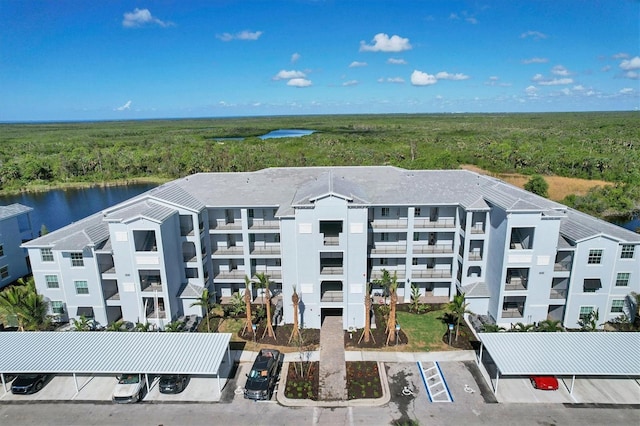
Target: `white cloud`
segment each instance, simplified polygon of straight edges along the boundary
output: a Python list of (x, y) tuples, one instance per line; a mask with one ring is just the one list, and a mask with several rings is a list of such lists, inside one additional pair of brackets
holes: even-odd
[(417, 70), (414, 70), (411, 76), (411, 84), (417, 86), (424, 86), (436, 84), (437, 80), (436, 76)]
[(522, 62), (523, 64), (542, 63), (546, 63), (549, 61), (548, 58), (532, 57), (534, 58), (523, 59)]
[(288, 86), (297, 87), (307, 87), (312, 85), (312, 83), (310, 80), (303, 78), (291, 78), (287, 83)]
[(629, 57), (629, 54), (622, 52), (612, 55), (612, 58), (615, 59), (625, 59)]
[(523, 33), (520, 36), (520, 38), (526, 38), (531, 37), (535, 40), (545, 39), (549, 36), (541, 32), (537, 31), (532, 31), (530, 30)]
[(468, 17), (464, 20), (467, 22), (471, 24), (475, 24), (474, 25), (478, 23), (477, 19), (474, 17)]
[(354, 61), (349, 65), (349, 68), (364, 67), (368, 65), (366, 62), (362, 62)]
[(619, 93), (625, 95), (634, 93), (634, 89), (632, 88), (624, 88), (620, 90)]
[(398, 52), (413, 49), (408, 38), (403, 38), (397, 35), (394, 35), (390, 37), (384, 33), (380, 33), (375, 35), (372, 41), (372, 44), (367, 44), (363, 41), (360, 42), (360, 51), (379, 52)]
[(388, 64), (400, 65), (404, 65), (408, 63), (403, 59), (399, 58), (389, 58), (387, 61)]
[(293, 53), (290, 60), (291, 60), (291, 63), (296, 63), (301, 57), (301, 55), (300, 54), (296, 52), (297, 53)]
[(123, 105), (114, 109), (117, 111), (121, 111), (130, 110), (130, 109), (132, 102), (133, 101), (129, 100)]
[(558, 66), (554, 66), (551, 71), (553, 73), (552, 74), (560, 76), (568, 76), (572, 74), (562, 65), (556, 65)]
[(627, 59), (622, 61), (619, 65), (621, 69), (626, 71), (640, 69), (640, 56), (636, 56), (631, 59)]
[(272, 80), (284, 80), (298, 78), (305, 78), (306, 76), (305, 72), (294, 70), (280, 70), (273, 78), (272, 76)]
[(611, 70), (611, 66), (609, 65), (605, 65), (602, 69), (603, 72), (607, 72)]
[(545, 86), (564, 85), (571, 84), (574, 82), (572, 78), (559, 78), (555, 79), (547, 79), (537, 80), (538, 84), (541, 85)]
[(537, 94), (538, 89), (534, 86), (529, 86), (525, 89), (525, 93), (530, 96), (536, 96)]
[(359, 82), (356, 80), (350, 80), (348, 81), (344, 82), (343, 81), (342, 86), (354, 86), (358, 84)]
[(251, 31), (246, 30), (233, 34), (226, 32), (215, 37), (225, 42), (236, 40), (253, 41), (258, 40), (263, 33), (262, 31), (257, 31), (253, 32)]
[(377, 81), (379, 83), (396, 83), (401, 84), (405, 83), (405, 80), (403, 78), (399, 77), (387, 77), (386, 79), (382, 77), (380, 78), (378, 78)]
[(461, 73), (451, 74), (445, 71), (444, 71), (437, 73), (435, 77), (439, 80), (452, 80), (454, 81), (465, 80), (469, 78), (469, 76)]
[(155, 24), (164, 27), (172, 26), (174, 23), (163, 21), (153, 16), (148, 9), (140, 9), (136, 8), (131, 12), (127, 12), (123, 14), (124, 18), (121, 24), (125, 27), (130, 28), (140, 27), (149, 24)]
[(628, 71), (623, 75), (627, 78), (632, 79), (640, 79), (640, 73), (639, 73), (635, 71)]

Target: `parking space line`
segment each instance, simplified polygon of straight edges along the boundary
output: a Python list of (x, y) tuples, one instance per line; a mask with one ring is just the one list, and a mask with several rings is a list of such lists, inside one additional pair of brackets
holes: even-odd
[[(426, 362), (418, 362), (418, 367), (430, 402), (453, 402), (452, 396), (438, 363), (434, 361), (430, 361)], [(432, 374), (427, 377), (427, 372), (431, 373), (431, 370), (435, 370), (435, 374)]]

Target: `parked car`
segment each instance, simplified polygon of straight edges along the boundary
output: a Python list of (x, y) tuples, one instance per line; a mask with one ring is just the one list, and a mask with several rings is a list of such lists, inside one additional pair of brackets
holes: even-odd
[(32, 394), (37, 392), (41, 390), (44, 385), (48, 382), (52, 375), (46, 374), (18, 374), (12, 382), (11, 391), (14, 394)]
[(278, 350), (272, 349), (262, 349), (259, 353), (255, 361), (249, 374), (247, 374), (247, 381), (245, 386), (244, 395), (245, 398), (255, 400), (267, 400), (271, 399), (273, 393), (278, 380), (284, 357)]
[(532, 386), (537, 389), (544, 390), (558, 390), (558, 382), (556, 377), (552, 376), (531, 376), (530, 379)]
[(112, 397), (113, 402), (120, 403), (130, 403), (139, 402), (144, 397), (146, 390), (146, 381), (143, 379), (142, 374), (124, 374), (117, 376), (118, 382), (114, 389)]
[(164, 375), (160, 377), (159, 384), (159, 392), (167, 394), (176, 394), (182, 392), (185, 388), (188, 382), (188, 376), (184, 375)]

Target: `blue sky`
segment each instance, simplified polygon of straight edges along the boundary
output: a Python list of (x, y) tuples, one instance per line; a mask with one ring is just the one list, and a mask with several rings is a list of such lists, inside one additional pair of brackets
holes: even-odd
[(346, 113), (424, 113), (637, 110), (640, 104), (640, 2), (636, 0), (525, 0), (447, 1), (315, 0), (263, 1), (256, 0), (168, 1), (0, 0), (0, 121), (87, 120)]

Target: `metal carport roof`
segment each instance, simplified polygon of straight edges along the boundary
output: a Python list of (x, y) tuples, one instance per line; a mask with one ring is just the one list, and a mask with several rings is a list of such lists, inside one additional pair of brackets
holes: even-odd
[(478, 363), (482, 362), (483, 347), (488, 351), (497, 368), (495, 391), (497, 391), (497, 381), (500, 374), (526, 376), (530, 375), (579, 376), (640, 376), (640, 333), (604, 332), (556, 332), (552, 333), (532, 332), (499, 332), (497, 333), (479, 333), (481, 344)]
[(229, 348), (231, 333), (183, 333), (153, 332), (79, 332), (68, 331), (64, 332), (0, 332), (0, 373), (85, 373), (104, 374), (133, 373), (166, 374), (217, 375), (225, 354), (230, 357)]

